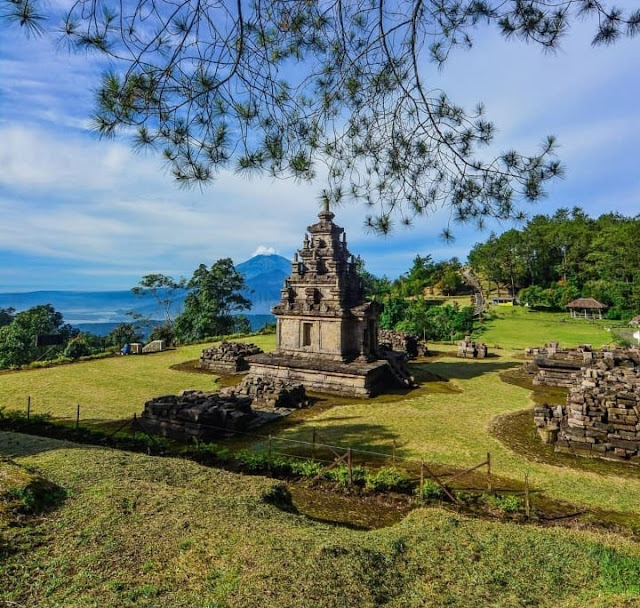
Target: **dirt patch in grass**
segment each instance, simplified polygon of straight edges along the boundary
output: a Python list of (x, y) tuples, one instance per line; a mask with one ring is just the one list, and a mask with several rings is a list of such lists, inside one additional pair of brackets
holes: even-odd
[(378, 495), (358, 496), (330, 491), (311, 487), (307, 484), (288, 484), (293, 504), (298, 511), (314, 521), (338, 525), (353, 529), (368, 530), (383, 528), (393, 525), (399, 522), (415, 507), (410, 496), (396, 494), (383, 496)]

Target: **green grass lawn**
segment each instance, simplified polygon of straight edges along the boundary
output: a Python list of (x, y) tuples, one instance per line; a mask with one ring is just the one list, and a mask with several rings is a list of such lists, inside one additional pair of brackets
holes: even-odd
[[(0, 460), (0, 540), (0, 605), (40, 606), (267, 607), (397, 607), (448, 606), (464, 608), (504, 607), (627, 608), (640, 605), (640, 548), (618, 534), (480, 521), (434, 508), (417, 509), (396, 525), (373, 531), (357, 531), (320, 523), (272, 505), (276, 481), (207, 469), (190, 462), (120, 452), (11, 433), (0, 433)], [(532, 392), (501, 380), (500, 374), (523, 364), (518, 349), (558, 338), (562, 344), (605, 343), (608, 336), (600, 324), (561, 323), (557, 316), (504, 308), (481, 338), (492, 347), (491, 334), (505, 348), (486, 360), (467, 360), (444, 356), (414, 366), (416, 377), (430, 379), (413, 392), (368, 400), (336, 399), (303, 411), (273, 430), (281, 438), (309, 440), (315, 428), (330, 443), (390, 454), (395, 441), (398, 457), (462, 467), (476, 465), (491, 452), (493, 475), (521, 482), (527, 473), (533, 487), (552, 499), (566, 501), (592, 513), (592, 520), (605, 510), (621, 516), (626, 526), (640, 530), (640, 476), (613, 468), (539, 462), (511, 449), (491, 432), (497, 419), (532, 406)], [(106, 421), (138, 414), (148, 398), (189, 388), (213, 389), (214, 376), (174, 370), (170, 367), (197, 359), (204, 344), (153, 355), (121, 357), (49, 368), (0, 374), (0, 406), (23, 409), (30, 394), (34, 413), (50, 413), (59, 418), (73, 418), (77, 402), (86, 421)], [(38, 474), (66, 492), (68, 497), (45, 514), (15, 525), (7, 515), (25, 492), (19, 486)], [(248, 338), (268, 351), (276, 345), (274, 335)]]
[[(44, 514), (15, 525), (0, 522), (0, 605), (46, 608), (60, 607), (247, 608), (410, 608), (445, 606), (456, 608), (584, 608), (630, 608), (639, 604), (640, 550), (636, 544), (616, 536), (556, 528), (544, 528), (471, 519), (435, 508), (419, 508), (394, 526), (370, 531), (358, 531), (317, 522), (295, 512), (285, 512), (273, 504), (278, 482), (208, 469), (190, 462), (87, 447), (11, 433), (0, 433), (0, 453), (13, 457), (13, 463), (0, 462), (0, 498), (21, 489), (16, 467), (28, 467), (67, 492), (67, 498)], [(12, 472), (9, 488), (5, 469)]]
[(497, 346), (506, 349), (523, 349), (529, 346), (542, 346), (551, 341), (559, 341), (561, 346), (576, 346), (580, 344), (589, 344), (597, 348), (613, 342), (615, 336), (609, 330), (613, 324), (618, 325), (620, 323), (604, 320), (571, 319), (567, 313), (554, 313), (533, 311), (524, 307), (516, 306), (514, 307), (491, 307), (491, 320), (486, 321), (474, 334), (491, 348)]
[[(271, 432), (288, 439), (310, 441), (314, 428), (321, 432), (322, 441), (346, 447), (390, 453), (395, 440), (398, 456), (461, 467), (470, 467), (484, 460), (488, 451), (492, 454), (494, 473), (521, 482), (527, 472), (532, 484), (555, 499), (564, 500), (588, 509), (610, 509), (635, 518), (640, 500), (640, 479), (535, 462), (507, 447), (489, 431), (496, 417), (532, 407), (530, 390), (501, 381), (500, 372), (522, 365), (522, 361), (514, 358), (515, 350), (499, 350), (500, 356), (477, 361), (443, 357), (421, 366), (420, 374), (427, 371), (447, 379), (449, 383), (425, 382), (422, 388), (406, 395), (382, 396), (373, 400), (333, 399), (331, 407), (316, 406), (300, 414)], [(172, 370), (170, 366), (198, 358), (203, 346), (198, 345), (154, 355), (121, 357), (36, 370), (0, 374), (0, 405), (24, 410), (27, 396), (32, 395), (32, 411), (69, 419), (74, 417), (77, 403), (81, 404), (81, 419), (90, 422), (127, 418), (142, 411), (144, 402), (152, 397), (191, 388), (208, 390), (215, 387), (213, 376)], [(543, 327), (550, 335), (554, 326), (575, 328), (573, 335), (566, 330), (566, 344), (578, 343), (588, 336), (594, 345), (596, 332), (608, 337), (597, 325), (563, 324), (544, 312), (535, 326), (541, 330), (535, 334), (523, 309), (509, 309), (492, 324), (504, 338), (514, 326), (537, 337), (524, 343), (542, 343), (550, 337), (543, 335)], [(275, 345), (275, 335), (249, 338), (267, 351)]]
[[(31, 411), (36, 414), (48, 413), (58, 418), (75, 418), (78, 403), (81, 409), (81, 420), (109, 420), (125, 418), (141, 412), (145, 401), (157, 396), (177, 393), (185, 389), (215, 390), (214, 376), (202, 374), (188, 374), (170, 369), (174, 365), (199, 358), (202, 350), (209, 345), (199, 344), (142, 356), (117, 356), (110, 358), (40, 369), (0, 373), (0, 407), (26, 410), (27, 397), (31, 396)], [(266, 350), (274, 349), (275, 335), (250, 337), (246, 339)]]

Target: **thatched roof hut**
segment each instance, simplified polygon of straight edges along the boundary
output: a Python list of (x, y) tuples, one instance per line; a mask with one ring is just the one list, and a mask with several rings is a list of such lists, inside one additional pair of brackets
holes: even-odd
[(569, 303), (565, 306), (570, 312), (573, 318), (583, 317), (586, 318), (602, 318), (602, 311), (608, 309), (607, 305), (603, 304), (592, 298), (579, 298)]
[(640, 315), (636, 315), (636, 316), (632, 318), (629, 322), (629, 325), (640, 325)]

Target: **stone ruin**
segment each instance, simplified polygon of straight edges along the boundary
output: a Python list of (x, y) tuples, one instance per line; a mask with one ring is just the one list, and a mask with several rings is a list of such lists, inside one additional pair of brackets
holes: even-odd
[(251, 398), (253, 407), (267, 409), (298, 409), (310, 405), (310, 401), (307, 397), (305, 387), (301, 384), (290, 384), (274, 378), (262, 378), (248, 375), (236, 386), (223, 389), (220, 394), (229, 395), (234, 395)]
[(378, 333), (378, 342), (381, 349), (392, 351), (404, 352), (409, 359), (428, 356), (429, 353), (427, 344), (416, 335), (405, 332), (384, 329), (380, 329)]
[(488, 354), (487, 346), (483, 343), (473, 341), (470, 336), (465, 336), (464, 340), (460, 341), (458, 344), (457, 356), (464, 358), (485, 358)]
[(633, 368), (640, 365), (640, 351), (636, 348), (621, 348), (594, 350), (588, 344), (579, 346), (574, 349), (561, 349), (558, 342), (550, 342), (544, 347), (527, 348), (524, 355), (533, 359), (524, 364), (525, 371), (534, 375), (533, 384), (569, 388), (582, 378), (582, 369), (590, 369), (609, 370), (619, 367)]
[(138, 421), (141, 427), (147, 432), (187, 442), (197, 439), (203, 441), (212, 441), (247, 429), (256, 415), (251, 406), (251, 398), (237, 395), (223, 395), (218, 392), (207, 392), (187, 390), (178, 395), (168, 395), (155, 398), (145, 403), (144, 410)]
[(206, 349), (203, 350), (199, 361), (199, 367), (214, 372), (224, 374), (235, 374), (249, 369), (249, 364), (246, 357), (264, 352), (261, 348), (253, 344), (236, 342), (231, 342), (223, 341), (219, 346)]
[(259, 378), (246, 377), (239, 385), (212, 392), (189, 390), (184, 391), (179, 395), (168, 395), (155, 398), (145, 403), (144, 411), (138, 419), (141, 428), (148, 432), (187, 442), (196, 439), (203, 441), (211, 441), (249, 430), (263, 423), (288, 414), (294, 409), (310, 405), (303, 386), (274, 381), (266, 381)]
[(569, 392), (565, 405), (535, 407), (535, 424), (544, 443), (554, 444), (556, 451), (601, 458), (631, 461), (640, 464), (640, 368), (616, 367), (609, 369), (598, 368), (584, 368)]
[(145, 345), (142, 349), (143, 354), (159, 352), (164, 352), (167, 348), (166, 341), (162, 339), (158, 340), (154, 340)]

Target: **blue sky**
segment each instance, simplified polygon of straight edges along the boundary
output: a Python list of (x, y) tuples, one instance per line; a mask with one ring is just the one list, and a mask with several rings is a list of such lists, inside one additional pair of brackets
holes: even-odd
[[(238, 264), (258, 252), (275, 252), (289, 258), (300, 245), (307, 225), (315, 221), (322, 182), (310, 184), (242, 177), (223, 171), (215, 183), (201, 190), (178, 190), (158, 158), (134, 154), (125, 139), (101, 140), (88, 128), (92, 104), (92, 89), (103, 66), (95, 58), (68, 54), (45, 39), (26, 39), (21, 31), (0, 26), (0, 292), (52, 289), (94, 290), (129, 289), (146, 273), (161, 272), (175, 277), (189, 276), (198, 265), (229, 256)], [(456, 103), (471, 109), (481, 100), (498, 128), (494, 146), (496, 151), (514, 148), (533, 153), (546, 134), (557, 135), (561, 160), (567, 165), (567, 177), (550, 185), (548, 199), (525, 209), (530, 213), (553, 213), (556, 208), (580, 206), (593, 216), (613, 210), (631, 216), (640, 212), (640, 40), (623, 40), (608, 48), (591, 48), (594, 23), (577, 23), (559, 52), (550, 55), (518, 42), (507, 42), (492, 32), (480, 32), (472, 52), (457, 51), (441, 73), (430, 65), (424, 73), (431, 86), (443, 88)], [(364, 208), (356, 204), (336, 209), (336, 222), (346, 228), (351, 252), (364, 256), (369, 271), (394, 278), (408, 269), (416, 253), (442, 259), (454, 256), (464, 259), (472, 244), (513, 226), (494, 223), (482, 234), (470, 226), (455, 226), (455, 242), (447, 244), (438, 237), (448, 218), (445, 209), (418, 220), (412, 229), (398, 228), (386, 238), (368, 234), (363, 227)]]

